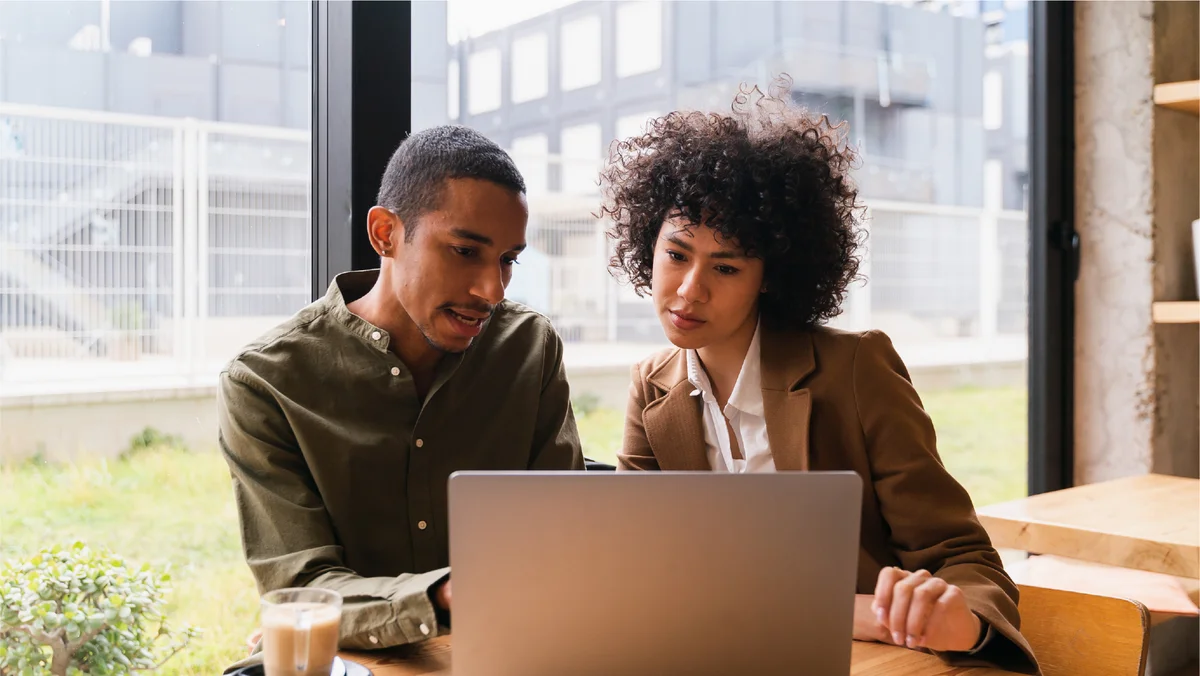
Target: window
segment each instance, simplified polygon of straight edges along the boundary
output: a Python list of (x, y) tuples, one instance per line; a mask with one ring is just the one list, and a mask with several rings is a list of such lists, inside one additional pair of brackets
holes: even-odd
[(645, 112), (640, 113), (625, 115), (618, 118), (616, 122), (616, 140), (622, 140), (639, 135), (645, 132), (647, 127), (647, 123), (652, 119), (660, 116), (659, 112)]
[(198, 626), (206, 635), (166, 662), (165, 673), (216, 674), (246, 653), (236, 638), (256, 624), (257, 593), (238, 544), (228, 469), (217, 448), (215, 390), (221, 368), (249, 343), (311, 302), (313, 254), (310, 217), (312, 77), (310, 3), (105, 2), (1, 4), (0, 41), (5, 73), (0, 98), (0, 383), (3, 438), (0, 442), (0, 560), (23, 561), (40, 548), (80, 540), (94, 550), (108, 548), (134, 565), (173, 566), (180, 574), (168, 599), (170, 624)]
[(538, 99), (547, 96), (549, 79), (548, 68), (548, 43), (546, 34), (539, 33), (515, 39), (512, 46), (512, 103), (521, 103)]
[(983, 80), (983, 125), (986, 130), (996, 130), (1001, 128), (1003, 124), (1003, 74), (995, 69), (986, 73)]
[(622, 2), (616, 8), (616, 27), (617, 43), (622, 47), (616, 50), (616, 77), (626, 77), (656, 71), (662, 66), (662, 19), (663, 7), (661, 2), (653, 1)]
[(531, 197), (543, 194), (548, 190), (548, 157), (549, 153), (548, 138), (546, 134), (535, 134), (515, 138), (512, 143), (511, 154), (526, 182), (527, 192)]
[(460, 70), (457, 60), (450, 60), (447, 67), (447, 107), (448, 115), (450, 120), (458, 120), (460, 113)]
[(997, 159), (989, 159), (984, 162), (984, 209), (991, 211), (999, 211), (1003, 206), (1004, 187), (1003, 182), (1003, 163)]
[[(595, 218), (598, 172), (614, 141), (640, 133), (648, 119), (677, 109), (726, 112), (741, 82), (768, 88), (767, 73), (783, 71), (793, 76), (792, 101), (847, 127), (848, 138), (864, 152), (853, 174), (868, 209), (867, 283), (852, 285), (835, 328), (885, 330), (905, 360), (938, 431), (943, 460), (980, 505), (1021, 496), (1026, 490), (1028, 224), (1021, 195), (1028, 169), (1027, 134), (1029, 55), (1026, 5), (997, 0), (983, 13), (966, 8), (947, 24), (946, 3), (843, 2), (832, 12), (821, 2), (628, 2), (590, 5), (551, 0), (523, 3), (521, 16), (486, 10), (480, 0), (448, 0), (447, 56), (414, 51), (413, 60), (447, 58), (499, 45), (513, 55), (512, 102), (542, 92), (532, 34), (545, 33), (552, 91), (518, 113), (479, 121), (478, 128), (511, 146), (530, 187), (530, 241), (546, 256), (551, 292), (541, 302), (567, 343), (661, 345), (665, 337), (651, 306), (602, 273), (611, 252), (603, 235), (606, 223)], [(581, 377), (572, 381), (572, 390), (620, 398), (599, 381)], [(594, 367), (582, 349), (567, 352), (573, 374)], [(854, 49), (831, 49), (830, 36), (853, 35)], [(652, 86), (638, 78), (649, 73), (671, 73)], [(603, 445), (586, 449), (596, 457), (611, 457)], [(622, 79), (611, 89), (598, 87), (609, 76)], [(946, 45), (944, 51), (920, 49), (927, 44)]]
[(562, 90), (574, 90), (600, 83), (602, 74), (601, 43), (601, 20), (596, 14), (570, 20), (562, 24), (560, 42), (561, 86)]
[(499, 49), (489, 48), (471, 54), (468, 60), (468, 110), (473, 115), (498, 110), (501, 105), (501, 54)]
[(597, 178), (601, 148), (601, 130), (599, 124), (586, 124), (564, 128), (561, 137), (561, 162), (562, 192), (571, 194), (592, 193), (597, 190)]

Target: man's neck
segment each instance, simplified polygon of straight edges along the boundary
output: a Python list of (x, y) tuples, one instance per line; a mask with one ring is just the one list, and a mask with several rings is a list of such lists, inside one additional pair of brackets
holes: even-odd
[(389, 334), (389, 349), (407, 366), (418, 386), (418, 390), (423, 396), (444, 353), (430, 345), (414, 321), (392, 295), (386, 292), (384, 273), (380, 276), (373, 287), (362, 297), (347, 304), (347, 308), (354, 314)]

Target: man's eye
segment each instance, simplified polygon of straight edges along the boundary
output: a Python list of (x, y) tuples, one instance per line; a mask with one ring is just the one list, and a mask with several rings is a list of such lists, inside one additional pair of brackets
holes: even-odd
[(457, 254), (464, 257), (470, 257), (475, 255), (475, 250), (469, 247), (460, 247), (456, 246), (451, 249)]

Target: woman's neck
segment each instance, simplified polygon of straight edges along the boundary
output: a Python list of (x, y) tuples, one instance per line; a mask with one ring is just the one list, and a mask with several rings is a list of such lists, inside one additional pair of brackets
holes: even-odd
[(697, 353), (713, 387), (715, 396), (722, 409), (726, 405), (739, 376), (758, 325), (756, 312), (748, 321), (733, 334), (724, 340), (698, 349)]

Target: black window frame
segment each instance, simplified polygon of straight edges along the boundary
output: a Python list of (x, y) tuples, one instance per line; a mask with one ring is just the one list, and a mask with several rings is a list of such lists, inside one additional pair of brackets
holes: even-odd
[[(314, 298), (321, 296), (338, 272), (377, 267), (378, 259), (367, 238), (364, 216), (372, 205), (389, 155), (411, 128), (411, 47), (412, 9), (410, 1), (313, 0), (312, 230)], [(1030, 2), (1030, 143), (1028, 383), (1028, 491), (1033, 495), (1073, 485), (1074, 286), (1079, 266), (1079, 239), (1074, 227), (1074, 8), (1072, 2)]]
[(1074, 109), (1074, 4), (1070, 2), (1030, 2), (1030, 111), (1029, 165), (1030, 179), (1029, 221), (1028, 427), (1028, 492), (1033, 495), (1069, 487), (1074, 484), (1074, 361), (1075, 285), (1079, 271), (1080, 241), (1074, 225), (1074, 160), (1075, 138)]
[(311, 188), (312, 290), (314, 299), (323, 295), (337, 273), (378, 267), (378, 259), (366, 232), (366, 214), (373, 205), (390, 155), (411, 129), (411, 2), (313, 0), (312, 45), (312, 184)]

